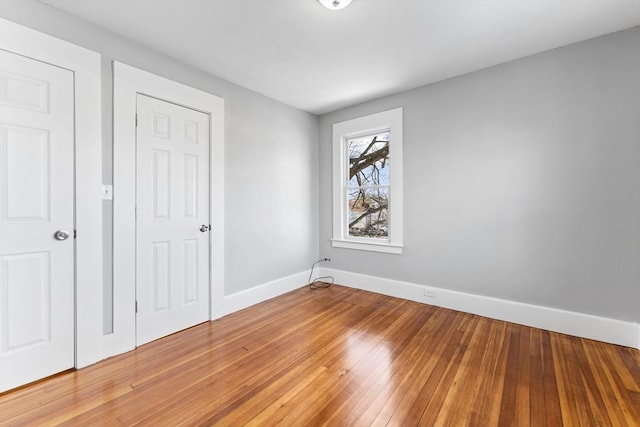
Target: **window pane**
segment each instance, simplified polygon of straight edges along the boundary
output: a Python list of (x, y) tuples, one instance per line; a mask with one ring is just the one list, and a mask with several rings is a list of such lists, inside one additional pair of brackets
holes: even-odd
[(388, 209), (389, 191), (388, 187), (381, 187), (379, 188), (349, 188), (348, 193), (348, 228), (350, 237), (360, 237), (386, 239), (388, 238)]
[(349, 177), (349, 185), (354, 186), (377, 185), (389, 185), (389, 131), (371, 135), (349, 139), (348, 141)]

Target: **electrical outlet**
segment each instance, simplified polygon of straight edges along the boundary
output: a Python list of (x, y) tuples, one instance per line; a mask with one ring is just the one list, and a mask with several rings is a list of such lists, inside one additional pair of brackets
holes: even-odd
[(436, 292), (427, 288), (424, 288), (423, 292), (425, 297), (432, 298), (437, 298)]

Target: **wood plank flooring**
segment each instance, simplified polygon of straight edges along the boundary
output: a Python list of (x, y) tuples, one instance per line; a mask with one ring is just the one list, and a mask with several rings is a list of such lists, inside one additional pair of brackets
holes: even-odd
[(640, 426), (640, 350), (581, 339), (339, 286), (321, 290), (301, 289), (210, 323), (199, 325), (84, 369), (68, 372), (0, 396), (0, 425), (157, 426), (195, 425), (248, 426), (411, 426), (415, 425), (484, 426)]

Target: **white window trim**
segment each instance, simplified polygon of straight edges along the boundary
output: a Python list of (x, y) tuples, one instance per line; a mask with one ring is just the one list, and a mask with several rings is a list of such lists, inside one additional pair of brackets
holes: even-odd
[[(403, 148), (403, 108), (398, 108), (333, 124), (333, 237), (331, 241), (333, 247), (397, 254), (401, 254), (403, 249), (403, 172), (402, 168)], [(352, 238), (347, 235), (346, 224), (347, 218), (345, 200), (347, 166), (346, 159), (347, 152), (345, 146), (347, 139), (357, 136), (389, 129), (390, 135), (389, 153), (391, 161), (389, 207), (389, 239), (384, 241), (374, 239)]]
[(214, 95), (116, 61), (114, 61), (114, 248), (114, 276), (114, 326), (113, 333), (105, 336), (105, 348), (112, 356), (136, 348), (135, 283), (135, 205), (136, 159), (135, 148), (136, 128), (135, 123), (137, 94), (139, 93), (165, 100), (207, 113), (211, 117), (210, 140), (210, 215), (214, 233), (210, 233), (210, 319), (220, 318), (224, 313), (224, 198), (224, 99)]
[(81, 368), (103, 359), (101, 345), (103, 325), (102, 310), (103, 276), (102, 263), (102, 215), (101, 186), (102, 182), (101, 88), (100, 54), (27, 27), (0, 18), (0, 48), (73, 71), (74, 78), (75, 130), (75, 228), (77, 232), (75, 260), (75, 322), (76, 333), (75, 342), (75, 368)]

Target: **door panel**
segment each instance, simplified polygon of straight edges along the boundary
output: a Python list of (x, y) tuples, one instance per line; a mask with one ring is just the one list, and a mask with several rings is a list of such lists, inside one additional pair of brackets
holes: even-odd
[(209, 116), (203, 113), (139, 94), (137, 100), (138, 125), (137, 130), (137, 164), (136, 251), (137, 269), (136, 276), (137, 308), (137, 344), (139, 345), (205, 321), (209, 318), (209, 233), (200, 231), (200, 226), (209, 224)]
[(2, 257), (0, 269), (4, 272), (6, 280), (3, 298), (6, 302), (6, 316), (7, 320), (3, 345), (4, 350), (8, 352), (48, 342), (50, 338), (49, 330), (51, 326), (49, 308), (50, 304), (51, 284), (48, 275), (50, 264), (50, 257), (48, 252), (24, 254)]
[(72, 236), (65, 240), (56, 240), (53, 233), (63, 229), (73, 236), (74, 117), (73, 94), (73, 75), (70, 71), (4, 51), (0, 51), (0, 392), (53, 374), (74, 367), (74, 245)]

